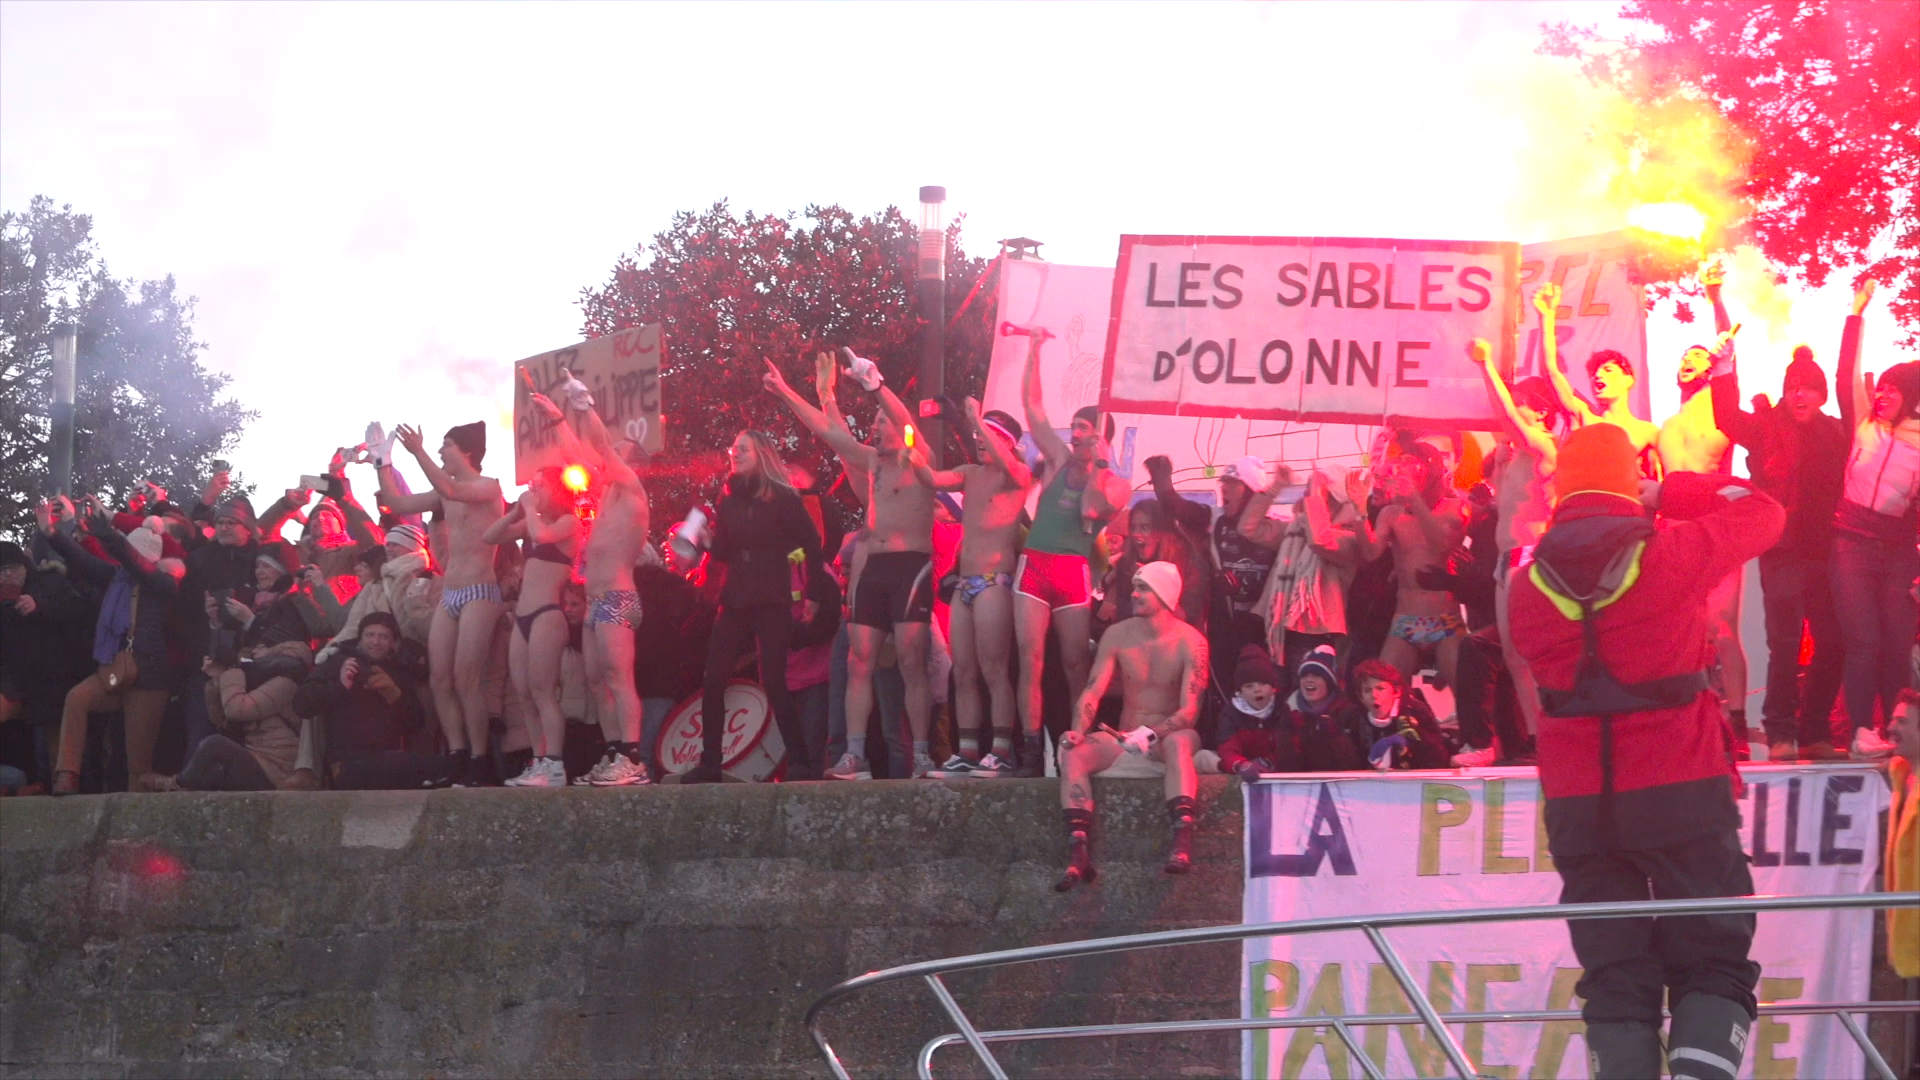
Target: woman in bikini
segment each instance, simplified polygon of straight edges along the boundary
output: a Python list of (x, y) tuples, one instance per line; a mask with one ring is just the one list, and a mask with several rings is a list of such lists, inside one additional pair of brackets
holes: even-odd
[(559, 702), (560, 660), (569, 640), (569, 626), (561, 605), (572, 576), (582, 530), (563, 485), (559, 468), (541, 469), (519, 501), (489, 527), (483, 539), (489, 544), (524, 539), (526, 560), (509, 643), (509, 672), (514, 688), (532, 707), (529, 713), (529, 737), (536, 755), (520, 775), (506, 781), (509, 786), (560, 787), (567, 784), (562, 757), (566, 721)]

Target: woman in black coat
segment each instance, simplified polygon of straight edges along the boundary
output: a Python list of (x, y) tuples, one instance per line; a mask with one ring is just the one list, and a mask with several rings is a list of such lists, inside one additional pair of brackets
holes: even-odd
[(703, 728), (704, 748), (700, 765), (686, 775), (683, 782), (716, 782), (721, 778), (724, 692), (735, 663), (751, 641), (757, 641), (760, 678), (787, 749), (789, 775), (809, 775), (804, 753), (806, 742), (786, 679), (788, 639), (796, 603), (795, 580), (803, 583), (820, 561), (820, 537), (770, 438), (757, 432), (741, 431), (729, 449), (731, 470), (715, 508), (708, 574), (720, 576), (720, 608), (709, 643), (704, 678)]

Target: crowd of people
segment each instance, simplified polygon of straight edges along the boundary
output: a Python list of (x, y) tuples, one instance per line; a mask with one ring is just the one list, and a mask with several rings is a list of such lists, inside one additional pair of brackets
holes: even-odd
[[(904, 402), (851, 350), (816, 357), (811, 400), (769, 363), (763, 383), (837, 459), (845, 481), (822, 485), (764, 433), (741, 431), (709, 505), (667, 531), (651, 520), (640, 447), (607, 432), (578, 381), (531, 398), (591, 477), (591, 515), (557, 468), (542, 469), (515, 502), (485, 473), (486, 425), (455, 426), (433, 451), (415, 427), (380, 428), (258, 514), (220, 470), (188, 500), (149, 485), (115, 511), (93, 497), (46, 501), (27, 544), (0, 544), (1, 781), (17, 791), (224, 790), (643, 784), (721, 780), (723, 725), (707, 725), (697, 764), (662, 762), (660, 736), (670, 710), (696, 693), (715, 717), (736, 678), (760, 684), (785, 751), (780, 780), (1041, 776), (1054, 747), (1072, 856), (1063, 888), (1090, 878), (1091, 775), (1164, 776), (1170, 827), (1169, 873), (1185, 869), (1196, 775), (1530, 764), (1545, 701), (1565, 691), (1542, 685), (1510, 618), (1511, 599), (1567, 492), (1559, 458), (1571, 433), (1600, 426), (1625, 433), (1641, 480), (1730, 473), (1733, 446), (1747, 449), (1755, 488), (1786, 507), (1785, 533), (1758, 552), (1769, 655), (1762, 738), (1775, 760), (1885, 757), (1892, 745), (1877, 731), (1914, 677), (1920, 460), (1920, 363), (1898, 364), (1869, 385), (1857, 370), (1863, 286), (1837, 357), (1840, 419), (1822, 413), (1829, 377), (1803, 345), (1788, 368), (1780, 402), (1743, 403), (1717, 267), (1703, 273), (1721, 335), (1679, 359), (1680, 412), (1656, 426), (1626, 409), (1637, 373), (1625, 355), (1600, 351), (1585, 361), (1592, 397), (1577, 394), (1554, 359), (1557, 287), (1534, 294), (1550, 377), (1507, 383), (1483, 342), (1473, 344), (1501, 429), (1484, 460), (1465, 441), (1383, 429), (1368, 460), (1338, 477), (1244, 458), (1220, 470), (1217, 506), (1177, 491), (1171, 461), (1149, 457), (1140, 491), (1113, 470), (1110, 419), (1088, 404), (1057, 430), (1040, 389), (1045, 330), (1031, 331), (1021, 418), (967, 401), (938, 403), (964, 461), (936, 468)], [(1708, 596), (1708, 689), (1727, 719), (1726, 752), (1743, 757), (1748, 740), (1737, 562)], [(372, 511), (356, 500), (347, 467), (370, 464), (379, 487)], [(870, 395), (869, 438), (856, 437), (840, 400)], [(394, 466), (396, 452), (412, 457), (429, 486), (415, 493)]]

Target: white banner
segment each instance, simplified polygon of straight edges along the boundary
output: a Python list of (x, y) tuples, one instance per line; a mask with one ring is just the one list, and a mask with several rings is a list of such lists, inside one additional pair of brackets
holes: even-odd
[[(1247, 787), (1245, 923), (1398, 912), (1556, 904), (1561, 886), (1546, 847), (1533, 769), (1493, 769), (1438, 773), (1298, 778)], [(1871, 891), (1879, 857), (1878, 816), (1890, 801), (1885, 779), (1870, 766), (1756, 766), (1745, 770), (1744, 838), (1759, 895), (1853, 894)], [(1581, 974), (1562, 921), (1391, 930), (1386, 936), (1441, 1013), (1578, 1008), (1573, 989)], [(1375, 951), (1357, 931), (1248, 940), (1243, 948), (1242, 989), (1244, 1017), (1413, 1012)], [(1762, 915), (1751, 956), (1763, 966), (1758, 995), (1763, 1002), (1865, 1001), (1869, 987), (1872, 911), (1816, 911)], [(1551, 1078), (1589, 1076), (1581, 1023), (1452, 1025), (1467, 1056), (1485, 1076)], [(1831, 1017), (1761, 1017), (1750, 1037), (1741, 1077), (1830, 1077), (1863, 1075), (1863, 1055)], [(1242, 1072), (1247, 1077), (1361, 1077), (1365, 1073), (1330, 1027), (1250, 1032), (1244, 1038)], [(1387, 1076), (1450, 1076), (1442, 1052), (1422, 1027), (1354, 1029), (1365, 1050)]]
[(595, 399), (595, 408), (612, 439), (631, 438), (652, 454), (664, 449), (661, 409), (660, 367), (663, 355), (660, 324), (646, 324), (518, 361), (514, 365), (515, 484), (526, 484), (540, 468), (568, 464), (559, 452), (560, 442), (553, 428), (557, 423), (532, 410), (528, 385), (552, 397), (564, 386), (563, 368), (587, 386)]
[(1525, 245), (1521, 250), (1520, 285), (1523, 294), (1521, 344), (1515, 359), (1513, 379), (1546, 375), (1537, 316), (1531, 305), (1532, 292), (1549, 281), (1562, 287), (1562, 302), (1556, 312), (1556, 342), (1562, 368), (1575, 388), (1591, 399), (1584, 362), (1595, 352), (1611, 348), (1630, 358), (1637, 379), (1628, 399), (1632, 413), (1644, 419), (1650, 418), (1650, 377), (1647, 364), (1646, 313), (1643, 288), (1631, 280), (1629, 266), (1634, 250), (1627, 233), (1618, 232)]
[(1518, 245), (1508, 242), (1283, 238), (1123, 236), (1115, 276), (1104, 370), (1104, 405), (1114, 411), (1395, 425), (1430, 430), (1489, 428), (1491, 409), (1481, 373), (1464, 352), (1475, 336), (1492, 342), (1503, 370), (1511, 368), (1511, 333), (1518, 315)]

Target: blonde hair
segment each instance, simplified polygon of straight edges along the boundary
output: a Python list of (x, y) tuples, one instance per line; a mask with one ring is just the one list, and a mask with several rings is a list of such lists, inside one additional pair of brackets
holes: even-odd
[(775, 488), (798, 498), (798, 491), (793, 487), (784, 462), (772, 438), (761, 432), (748, 429), (741, 432), (753, 444), (758, 465), (763, 481), (762, 498), (772, 498)]

